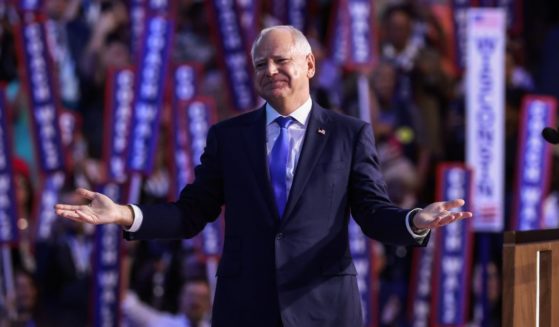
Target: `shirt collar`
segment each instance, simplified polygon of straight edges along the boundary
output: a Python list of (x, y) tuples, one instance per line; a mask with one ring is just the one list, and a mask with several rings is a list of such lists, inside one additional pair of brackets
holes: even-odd
[[(307, 101), (289, 115), (291, 117), (296, 121), (303, 126), (306, 126), (312, 106), (312, 101), (310, 96)], [(272, 123), (277, 117), (282, 116), (268, 103), (266, 103), (266, 126)]]

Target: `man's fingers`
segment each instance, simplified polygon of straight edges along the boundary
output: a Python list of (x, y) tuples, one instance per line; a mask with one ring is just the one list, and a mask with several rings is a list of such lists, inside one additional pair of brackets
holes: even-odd
[(461, 214), (461, 218), (460, 216), (461, 220), (463, 218), (469, 218), (473, 217), (473, 213), (471, 212), (465, 211), (467, 212), (463, 212), (459, 213)]
[(74, 218), (79, 218), (79, 215), (75, 212), (77, 211), (56, 209), (56, 214), (61, 217), (73, 219)]
[(59, 216), (61, 216), (67, 219), (78, 222), (83, 222), (83, 221), (79, 216), (74, 213), (75, 214), (69, 213), (65, 213), (63, 214), (59, 214)]
[(79, 210), (81, 211), (76, 211), (76, 214), (80, 217), (82, 221), (90, 223), (94, 223), (91, 215), (86, 213), (86, 212)]
[(92, 219), (91, 217), (82, 210), (72, 210), (74, 211), (68, 210), (56, 210), (56, 214), (64, 218), (66, 218), (74, 221), (81, 222), (91, 223)]
[(436, 218), (429, 224), (428, 228), (436, 228), (441, 226), (440, 224), (442, 220), (442, 218), (438, 217)]
[(77, 209), (79, 210), (56, 210), (56, 214), (62, 217), (70, 219), (75, 221), (95, 224), (95, 220), (93, 215), (89, 212), (87, 210), (83, 210)]
[(472, 213), (470, 212), (460, 212), (456, 213), (452, 213), (452, 214), (445, 217), (440, 217), (438, 223), (439, 226), (443, 226), (459, 220), (472, 217)]
[(440, 212), (436, 215), (437, 220), (438, 219), (442, 219), (447, 217), (452, 214), (451, 212), (447, 210), (444, 210)]
[(449, 216), (442, 218), (439, 224), (441, 226), (443, 226), (451, 223), (458, 219), (459, 215), (449, 215)]
[(472, 213), (470, 212), (455, 212), (457, 213), (452, 213), (452, 217), (454, 220), (465, 219), (463, 218), (468, 218), (472, 217)]
[(89, 200), (93, 200), (94, 197), (96, 193), (83, 188), (79, 188), (76, 190), (78, 194), (85, 198)]
[(84, 209), (85, 206), (83, 205), (72, 205), (60, 204), (56, 204), (55, 206), (55, 210), (59, 210), (72, 211), (80, 210)]
[(442, 205), (445, 210), (449, 210), (455, 208), (463, 206), (465, 203), (466, 202), (462, 199), (453, 199), (455, 200), (450, 200), (443, 203), (443, 205)]

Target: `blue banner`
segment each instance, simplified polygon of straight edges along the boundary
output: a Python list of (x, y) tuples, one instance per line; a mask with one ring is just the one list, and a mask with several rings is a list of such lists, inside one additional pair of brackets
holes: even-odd
[(181, 64), (176, 67), (174, 76), (173, 113), (173, 129), (171, 137), (173, 150), (173, 157), (171, 161), (172, 165), (172, 170), (174, 178), (172, 180), (174, 190), (172, 193), (175, 197), (174, 201), (179, 195), (182, 188), (192, 181), (194, 173), (192, 158), (189, 151), (190, 147), (188, 143), (189, 139), (186, 121), (187, 115), (183, 112), (187, 110), (190, 101), (197, 95), (197, 82), (200, 78), (199, 70), (196, 65), (186, 64)]
[(126, 166), (128, 151), (128, 144), (133, 102), (134, 92), (134, 71), (129, 68), (124, 69), (114, 70), (109, 73), (108, 83), (106, 84), (105, 115), (105, 124), (106, 128), (104, 144), (104, 161), (107, 175), (106, 181), (121, 183), (125, 181), (127, 177)]
[(362, 232), (359, 226), (353, 219), (350, 219), (349, 228), (349, 238), (350, 250), (353, 261), (357, 271), (357, 280), (360, 297), (364, 323), (363, 326), (376, 326), (376, 320), (375, 313), (376, 304), (374, 300), (374, 289), (378, 289), (378, 282), (376, 279), (372, 270), (374, 260), (371, 251), (371, 242)]
[(246, 111), (254, 109), (257, 104), (257, 98), (253, 86), (251, 59), (248, 54), (247, 40), (245, 38), (238, 14), (235, 9), (235, 4), (234, 0), (213, 0), (207, 2), (210, 15), (212, 19), (212, 26), (216, 26), (216, 46), (220, 52), (221, 62), (224, 68), (231, 101), (234, 109), (238, 111)]
[(65, 166), (65, 160), (59, 123), (59, 116), (58, 112), (59, 104), (54, 84), (53, 71), (49, 57), (44, 24), (33, 18), (25, 21), (17, 29), (17, 34), (20, 63), (24, 72), (24, 81), (30, 97), (30, 108), (32, 127), (39, 166), (42, 172), (46, 173), (63, 170)]
[(12, 152), (11, 133), (8, 122), (8, 112), (4, 95), (4, 89), (1, 89), (0, 94), (0, 244), (7, 243), (12, 243), (18, 240), (17, 220), (18, 216), (18, 207), (16, 197), (16, 189), (12, 159)]
[(504, 229), (505, 187), (504, 173), (505, 161), (504, 145), (505, 125), (505, 46), (506, 40), (504, 11), (500, 9), (486, 8), (472, 8), (467, 11), (468, 26), (467, 31), (467, 56), (468, 68), (466, 72), (466, 89), (465, 93), (466, 101), (466, 162), (475, 172), (474, 181), (475, 186), (472, 225), (476, 231), (500, 232)]
[(347, 11), (347, 7), (344, 2), (344, 0), (338, 0), (338, 2), (332, 6), (331, 19), (332, 23), (329, 24), (329, 52), (331, 57), (336, 63), (341, 64), (345, 63), (349, 56), (348, 52), (349, 46), (349, 30), (348, 26), (349, 14)]
[(215, 104), (211, 98), (197, 97), (193, 101), (189, 102), (187, 106), (181, 109), (179, 107), (180, 122), (185, 124), (186, 127), (189, 151), (191, 153), (193, 166), (200, 165), (200, 158), (205, 148), (207, 133), (210, 127), (217, 122)]
[(200, 71), (201, 69), (198, 64), (194, 63), (181, 63), (183, 64), (176, 65), (174, 71), (173, 88), (174, 92), (173, 97), (175, 102), (180, 101), (188, 101), (192, 99), (198, 92), (198, 85), (202, 83), (202, 80)]
[(293, 26), (304, 33), (306, 26), (306, 19), (308, 16), (308, 2), (305, 0), (286, 0), (287, 8), (286, 7), (287, 17), (287, 24)]
[(279, 0), (273, 2), (270, 14), (278, 20), (280, 24), (285, 25), (290, 25), (303, 32), (304, 33), (306, 26), (306, 19), (309, 15), (309, 4), (307, 0)]
[(466, 55), (467, 38), (466, 34), (467, 22), (467, 11), (471, 6), (471, 1), (475, 0), (452, 0), (453, 25), (454, 33), (454, 43), (455, 63), (459, 69), (464, 69), (465, 65)]
[(158, 15), (147, 19), (145, 33), (143, 38), (141, 55), (137, 66), (139, 70), (136, 77), (135, 88), (134, 107), (131, 126), (132, 130), (130, 134), (129, 147), (128, 168), (132, 171), (148, 174), (152, 171), (159, 130), (160, 110), (163, 105), (163, 99), (169, 55), (172, 44), (172, 34), (174, 30), (174, 22)]
[[(194, 167), (200, 164), (200, 159), (206, 144), (207, 133), (210, 127), (217, 122), (215, 104), (211, 98), (197, 97), (187, 103), (178, 102), (177, 111), (177, 119), (180, 125), (179, 130), (187, 132), (184, 138), (186, 148), (181, 153), (189, 154), (189, 158), (179, 158), (179, 160), (184, 160), (181, 183), (187, 179), (189, 183), (194, 175)], [(223, 243), (223, 218), (220, 217), (215, 221), (206, 225), (202, 232), (195, 242), (206, 257), (214, 257), (219, 256)], [(177, 194), (186, 184), (177, 184)], [(177, 160), (177, 165), (182, 163)]]
[(349, 21), (349, 43), (349, 55), (347, 58), (346, 66), (350, 69), (356, 70), (365, 68), (372, 67), (375, 59), (375, 45), (374, 38), (375, 34), (373, 20), (374, 15), (373, 10), (373, 0), (346, 0), (347, 10)]
[(148, 15), (153, 15), (160, 14), (164, 15), (175, 12), (174, 11), (173, 5), (172, 1), (168, 0), (147, 0), (146, 7), (149, 13)]
[(134, 60), (139, 57), (138, 53), (140, 52), (141, 42), (144, 34), (144, 30), (147, 17), (147, 13), (146, 4), (147, 0), (130, 0), (129, 7), (130, 16), (131, 32), (132, 36), (131, 41), (131, 46)]
[(551, 176), (552, 145), (548, 144), (541, 136), (542, 129), (546, 126), (555, 126), (556, 116), (556, 101), (552, 97), (530, 96), (524, 99), (524, 103), (519, 121), (521, 122), (520, 131), (518, 138), (518, 157), (516, 171), (517, 178), (514, 191), (515, 197), (512, 212), (514, 229), (521, 230), (531, 230), (543, 228), (543, 202), (548, 192)]
[[(436, 236), (436, 257), (435, 261), (432, 306), (435, 317), (435, 325), (464, 325), (468, 320), (468, 307), (470, 300), (471, 272), (471, 264), (473, 248), (471, 219), (465, 219), (445, 226), (439, 229)], [(437, 201), (445, 201), (458, 198), (465, 199), (466, 203), (464, 207), (455, 210), (471, 211), (470, 206), (472, 183), (472, 172), (463, 165), (440, 164), (438, 168), (438, 179), (439, 193)]]
[(425, 248), (418, 248), (414, 249), (414, 253), (412, 267), (412, 280), (409, 289), (410, 299), (409, 318), (410, 326), (417, 327), (429, 325), (431, 314), (432, 284), (433, 268), (434, 264), (435, 250), (436, 230), (431, 230), (431, 239)]
[[(117, 224), (107, 224), (96, 226), (93, 263), (94, 272), (93, 313), (93, 326), (100, 327), (120, 326), (120, 275), (121, 255), (120, 248), (122, 236), (122, 230)], [(103, 193), (116, 201), (120, 201), (122, 191), (118, 184), (106, 184), (99, 192)]]
[(18, 0), (17, 2), (17, 6), (19, 10), (26, 11), (40, 11), (42, 7), (42, 0)]
[(350, 70), (359, 70), (371, 68), (375, 60), (375, 34), (373, 21), (374, 15), (374, 11), (373, 0), (339, 0), (336, 4), (332, 6), (332, 16), (333, 22), (331, 25), (329, 44), (330, 52), (331, 57), (338, 63)]
[(64, 178), (64, 173), (59, 172), (47, 175), (42, 179), (40, 190), (37, 194), (37, 198), (35, 212), (35, 220), (37, 223), (37, 234), (36, 238), (39, 240), (46, 240), (50, 238), (52, 231), (52, 225), (57, 217), (55, 212), (53, 209), (55, 204), (60, 202), (59, 199), (60, 192), (64, 184), (65, 176)]
[[(260, 0), (236, 0), (237, 7), (239, 15), (240, 22), (243, 32), (245, 40), (249, 43), (254, 40), (258, 31), (258, 20), (261, 16), (260, 15)], [(278, 2), (279, 1), (274, 1), (274, 4)]]

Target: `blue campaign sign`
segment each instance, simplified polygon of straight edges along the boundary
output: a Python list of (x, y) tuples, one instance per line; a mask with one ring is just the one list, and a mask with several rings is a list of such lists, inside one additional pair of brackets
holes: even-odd
[(545, 142), (541, 135), (542, 129), (546, 126), (555, 126), (556, 116), (556, 102), (552, 97), (538, 96), (529, 96), (525, 98), (520, 119), (521, 124), (518, 139), (519, 148), (518, 152), (515, 187), (512, 215), (513, 228), (520, 230), (529, 230), (540, 229), (543, 225), (543, 204), (545, 196), (548, 192), (551, 176), (552, 145)]
[(254, 109), (257, 103), (256, 98), (256, 94), (253, 88), (252, 71), (252, 65), (247, 50), (248, 49), (238, 13), (235, 7), (234, 1), (219, 1), (213, 0), (208, 2), (210, 9), (210, 15), (216, 27), (218, 46), (222, 63), (226, 73), (227, 83), (231, 101), (236, 111), (246, 111)]
[(7, 112), (6, 105), (3, 88), (0, 93), (0, 244), (16, 242), (18, 238), (17, 225), (17, 215), (16, 189), (15, 185), (12, 161), (12, 153), (9, 127), (7, 120)]
[(146, 19), (146, 27), (142, 42), (135, 86), (135, 94), (129, 146), (128, 168), (133, 172), (141, 172), (149, 174), (153, 167), (158, 136), (161, 110), (165, 86), (167, 69), (174, 25), (174, 21), (162, 16), (153, 16)]
[[(463, 325), (467, 322), (470, 293), (471, 271), (470, 265), (473, 249), (471, 219), (465, 219), (445, 226), (439, 229), (436, 236), (436, 247), (434, 273), (433, 278), (434, 284), (432, 303), (432, 308), (435, 308), (435, 325)], [(470, 204), (472, 184), (472, 171), (461, 164), (444, 164), (439, 167), (438, 183), (439, 191), (438, 200), (443, 201), (459, 198), (465, 199), (467, 205), (456, 210), (470, 211)]]
[[(122, 229), (116, 224), (97, 225), (95, 237), (93, 266), (94, 272), (92, 275), (94, 276), (93, 309), (94, 326), (120, 326), (120, 291), (121, 275), (120, 271), (121, 259), (121, 253), (120, 249), (122, 237)], [(122, 187), (114, 183), (110, 183), (103, 186), (100, 192), (117, 201), (122, 198)]]
[(24, 80), (30, 96), (32, 129), (41, 171), (47, 173), (63, 170), (65, 166), (65, 159), (59, 122), (59, 102), (55, 88), (52, 64), (49, 58), (45, 26), (44, 22), (36, 19), (25, 20), (17, 30), (22, 59), (22, 65), (24, 73)]
[(107, 132), (105, 133), (104, 152), (104, 159), (107, 175), (107, 181), (112, 181), (120, 183), (124, 182), (127, 177), (126, 165), (128, 157), (128, 145), (132, 112), (134, 85), (134, 71), (130, 68), (125, 68), (121, 69), (110, 71), (106, 90), (105, 109), (105, 126), (107, 126)]

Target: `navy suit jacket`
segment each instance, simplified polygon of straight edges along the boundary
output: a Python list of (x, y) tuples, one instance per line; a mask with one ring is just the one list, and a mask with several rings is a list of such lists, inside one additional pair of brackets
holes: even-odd
[(140, 206), (145, 218), (138, 232), (126, 234), (128, 239), (186, 238), (194, 236), (204, 228), (205, 224), (217, 218), (223, 205), (225, 206), (225, 236), (222, 256), (217, 271), (218, 278), (213, 311), (212, 326), (277, 326), (281, 316), (284, 326), (330, 326), (334, 327), (362, 326), (361, 306), (356, 280), (356, 271), (349, 251), (348, 236), (348, 222), (351, 214), (366, 235), (382, 242), (406, 245), (419, 245), (406, 229), (405, 218), (408, 211), (395, 207), (387, 197), (370, 125), (362, 121), (326, 110), (314, 103), (311, 111), (304, 141), (284, 215), (279, 219), (268, 174), (266, 148), (266, 114), (264, 108), (218, 123), (209, 130), (206, 147), (196, 171), (195, 181), (183, 189), (177, 202), (170, 204)]

